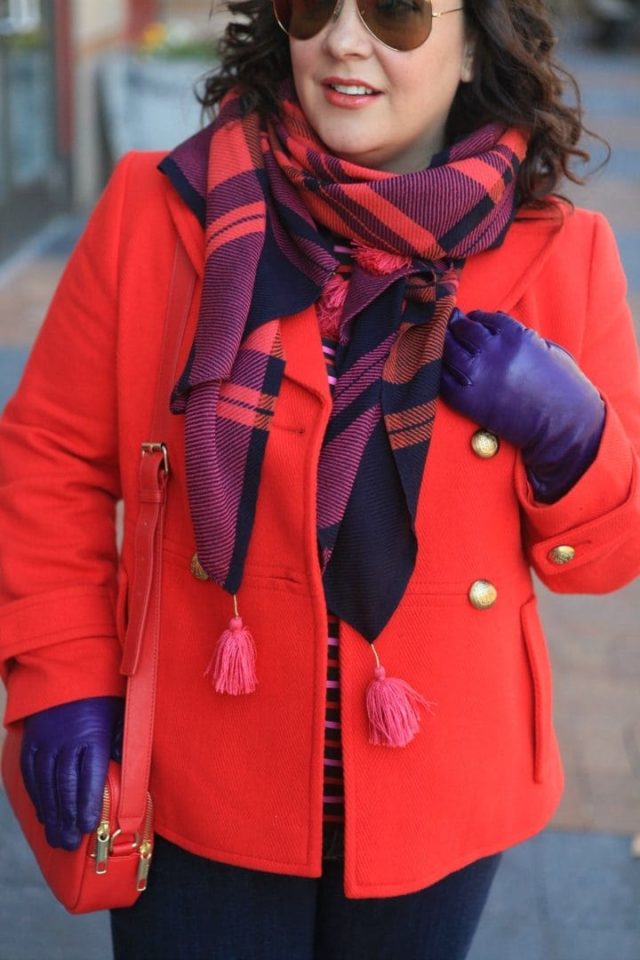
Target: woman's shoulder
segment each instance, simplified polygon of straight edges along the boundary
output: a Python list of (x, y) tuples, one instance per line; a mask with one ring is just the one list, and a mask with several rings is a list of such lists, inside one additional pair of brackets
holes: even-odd
[(595, 260), (602, 256), (618, 258), (617, 244), (613, 230), (606, 217), (602, 212), (574, 204), (563, 198), (554, 196), (549, 198), (542, 208), (524, 208), (519, 211), (505, 240), (505, 253), (509, 252), (513, 255), (527, 249), (537, 251), (534, 258), (542, 257), (546, 261), (554, 261), (564, 264), (571, 264), (574, 269), (590, 269)]
[(600, 211), (581, 206), (575, 205), (568, 209), (564, 229), (567, 240), (580, 237), (585, 237), (594, 249), (602, 245), (613, 248), (617, 246), (613, 229), (605, 214)]
[(116, 164), (92, 215), (92, 225), (105, 237), (113, 237), (119, 244), (148, 246), (149, 238), (153, 238), (156, 245), (165, 238), (167, 242), (172, 242), (179, 224), (175, 222), (185, 218), (178, 201), (172, 203), (174, 191), (168, 179), (157, 167), (167, 153), (157, 151), (132, 151), (124, 155)]
[(521, 209), (500, 245), (470, 258), (463, 271), (461, 289), (465, 303), (484, 303), (484, 309), (506, 309), (505, 304), (512, 305), (528, 291), (535, 289), (543, 296), (553, 296), (559, 285), (564, 289), (587, 286), (593, 271), (602, 267), (620, 269), (618, 251), (613, 233), (604, 216), (600, 213), (570, 204), (554, 196), (545, 207)]
[(166, 154), (161, 151), (130, 151), (125, 154), (117, 161), (106, 186), (105, 195), (114, 200), (129, 200), (135, 196), (141, 196), (147, 200), (155, 194), (161, 195), (164, 191), (165, 178), (158, 168), (159, 164)]
[(545, 198), (541, 207), (524, 207), (519, 210), (514, 223), (525, 234), (534, 231), (546, 233), (560, 240), (579, 239), (593, 240), (594, 234), (599, 232), (612, 233), (611, 228), (604, 214), (596, 210), (573, 203), (563, 197), (553, 195)]

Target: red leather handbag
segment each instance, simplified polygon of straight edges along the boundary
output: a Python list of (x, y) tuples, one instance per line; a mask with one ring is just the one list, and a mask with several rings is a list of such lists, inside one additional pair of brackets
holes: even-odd
[[(151, 760), (160, 609), (162, 540), (169, 467), (168, 451), (164, 442), (157, 440), (142, 444), (139, 474), (139, 513), (135, 534), (135, 565), (129, 599), (129, 619), (124, 643), (121, 672), (128, 677), (127, 683), (122, 764), (110, 762), (105, 788), (101, 818), (94, 833), (83, 836), (79, 849), (71, 852), (49, 846), (22, 778), (20, 767), (22, 724), (15, 724), (8, 730), (2, 754), (2, 775), (8, 799), (50, 889), (67, 910), (73, 914), (131, 906), (146, 888), (153, 851), (152, 803), (148, 788)], [(177, 357), (193, 294), (195, 273), (182, 246), (178, 240), (165, 319), (161, 367), (158, 376), (151, 437), (164, 437), (169, 412), (168, 399), (176, 374)]]
[(2, 759), (2, 775), (9, 801), (49, 888), (68, 911), (75, 914), (132, 905), (145, 888), (153, 849), (152, 813), (151, 800), (148, 794), (147, 811), (139, 830), (131, 834), (121, 833), (118, 825), (121, 773), (120, 766), (114, 762), (110, 763), (105, 790), (102, 817), (95, 833), (84, 835), (78, 849), (72, 852), (50, 847), (46, 840), (43, 826), (38, 822), (33, 805), (24, 785), (19, 764), (21, 733), (11, 728), (7, 734)]

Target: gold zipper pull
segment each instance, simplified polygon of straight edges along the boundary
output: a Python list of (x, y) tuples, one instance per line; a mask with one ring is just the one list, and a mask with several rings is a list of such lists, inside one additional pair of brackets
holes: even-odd
[(96, 873), (99, 875), (106, 875), (108, 858), (110, 850), (110, 815), (111, 799), (108, 781), (104, 785), (103, 800), (101, 818), (96, 831), (96, 847), (95, 851), (96, 867)]
[(140, 858), (138, 867), (136, 888), (139, 892), (146, 890), (152, 854), (152, 842), (145, 840), (140, 844), (139, 853)]
[(96, 874), (101, 875), (106, 874), (109, 853), (110, 841), (110, 826), (108, 820), (102, 820), (98, 826), (96, 833)]

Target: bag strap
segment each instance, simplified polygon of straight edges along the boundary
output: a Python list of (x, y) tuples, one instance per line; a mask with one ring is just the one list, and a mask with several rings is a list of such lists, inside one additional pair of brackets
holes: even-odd
[(134, 539), (134, 572), (129, 601), (129, 616), (120, 671), (129, 678), (127, 684), (118, 826), (124, 834), (136, 832), (145, 816), (151, 761), (160, 624), (162, 552), (165, 507), (169, 474), (169, 454), (167, 443), (170, 393), (177, 376), (177, 362), (194, 292), (196, 273), (179, 238), (176, 245), (164, 326), (161, 358), (157, 379), (150, 441), (142, 443), (139, 473), (139, 510)]

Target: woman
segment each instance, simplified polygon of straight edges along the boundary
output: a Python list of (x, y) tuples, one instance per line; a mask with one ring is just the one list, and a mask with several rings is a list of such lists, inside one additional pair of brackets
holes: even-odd
[[(24, 722), (24, 778), (51, 844), (72, 849), (97, 822), (103, 776), (122, 713), (121, 645), (134, 557), (138, 453), (148, 433), (176, 240), (184, 247), (198, 276), (171, 403), (171, 475), (164, 545), (161, 639), (151, 787), (157, 840), (149, 887), (134, 908), (112, 912), (115, 957), (464, 958), (502, 851), (543, 828), (561, 798), (562, 771), (551, 719), (549, 667), (529, 569), (557, 592), (614, 590), (638, 574), (640, 499), (636, 482), (640, 422), (638, 363), (619, 259), (606, 222), (551, 195), (579, 152), (580, 112), (564, 104), (547, 15), (539, 0), (468, 0), (466, 6), (340, 1), (335, 5), (247, 0), (232, 7), (248, 19), (228, 28), (222, 71), (209, 78), (205, 103), (221, 108), (215, 123), (168, 155), (130, 155), (121, 162), (68, 267), (21, 385), (2, 424), (2, 644), (8, 693), (7, 723)], [(114, 504), (121, 495), (126, 506), (117, 603)]]

